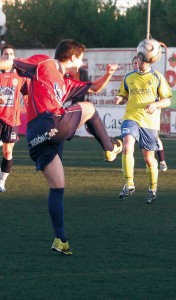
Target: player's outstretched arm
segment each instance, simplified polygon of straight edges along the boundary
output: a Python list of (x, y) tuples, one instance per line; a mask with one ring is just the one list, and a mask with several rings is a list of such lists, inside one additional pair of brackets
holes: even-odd
[(10, 60), (0, 60), (0, 69), (3, 70), (8, 70), (12, 69), (13, 65), (13, 60), (9, 59)]
[(148, 114), (152, 114), (156, 109), (160, 109), (169, 107), (171, 104), (171, 99), (169, 98), (164, 98), (159, 101), (153, 102), (147, 105), (145, 109)]
[(98, 92), (102, 90), (107, 84), (110, 80), (115, 71), (117, 70), (118, 66), (117, 64), (108, 64), (106, 69), (106, 73), (100, 78), (92, 83), (91, 88), (90, 86), (89, 92)]

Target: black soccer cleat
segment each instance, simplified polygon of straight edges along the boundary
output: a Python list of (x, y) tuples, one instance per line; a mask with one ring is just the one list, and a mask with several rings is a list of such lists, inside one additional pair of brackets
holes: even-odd
[(146, 198), (146, 202), (147, 204), (151, 204), (157, 197), (157, 191), (155, 190), (156, 191), (148, 190), (147, 197)]
[(135, 186), (132, 186), (128, 187), (125, 185), (119, 194), (119, 198), (122, 199), (126, 199), (135, 192)]

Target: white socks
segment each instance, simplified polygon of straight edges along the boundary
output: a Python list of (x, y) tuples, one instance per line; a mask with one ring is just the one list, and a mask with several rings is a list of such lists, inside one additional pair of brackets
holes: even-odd
[(2, 190), (5, 186), (5, 182), (9, 174), (10, 173), (7, 173), (0, 171), (0, 188), (2, 188)]

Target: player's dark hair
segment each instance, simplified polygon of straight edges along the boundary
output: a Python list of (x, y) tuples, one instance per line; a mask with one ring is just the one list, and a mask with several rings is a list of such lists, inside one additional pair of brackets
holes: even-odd
[(73, 55), (76, 55), (74, 56), (78, 57), (85, 51), (85, 47), (84, 45), (77, 42), (72, 39), (64, 39), (66, 40), (62, 40), (57, 46), (55, 53), (55, 59), (57, 59), (61, 62), (65, 62), (66, 61)]
[(137, 58), (137, 56), (134, 56), (132, 60), (132, 65), (134, 62)]
[(8, 44), (5, 44), (1, 49), (1, 56), (2, 56), (5, 50), (8, 49), (13, 49), (13, 50), (15, 54), (15, 49), (12, 45)]

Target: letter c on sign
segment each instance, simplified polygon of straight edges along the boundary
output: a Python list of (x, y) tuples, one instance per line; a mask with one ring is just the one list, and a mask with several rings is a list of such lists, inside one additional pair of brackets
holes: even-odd
[(103, 122), (105, 126), (105, 128), (109, 129), (110, 127), (110, 123), (108, 126), (108, 119), (109, 121), (108, 117), (110, 117), (110, 114), (108, 113), (104, 115)]

